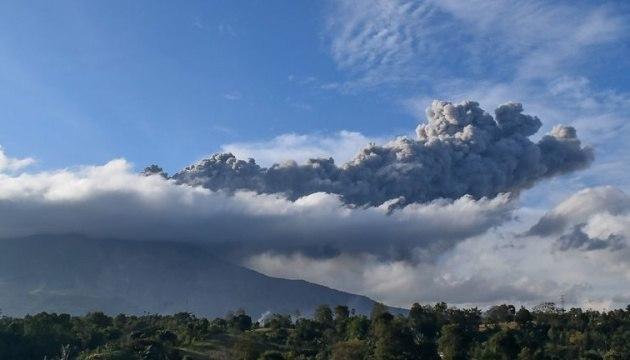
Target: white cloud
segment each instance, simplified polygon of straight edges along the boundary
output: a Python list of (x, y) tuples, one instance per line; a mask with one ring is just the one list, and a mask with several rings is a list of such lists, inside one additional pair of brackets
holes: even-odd
[(4, 151), (0, 145), (0, 173), (5, 172), (14, 172), (20, 170), (33, 164), (35, 160), (31, 158), (25, 158), (21, 159), (8, 157), (4, 152)]
[[(328, 258), (317, 258), (298, 253), (290, 254), (264, 253), (250, 257), (246, 264), (254, 269), (273, 276), (304, 279), (340, 289), (364, 294), (393, 305), (408, 306), (414, 302), (432, 302), (443, 301), (460, 306), (487, 306), (498, 303), (510, 303), (531, 306), (548, 301), (557, 302), (563, 294), (569, 306), (601, 308), (625, 307), (630, 297), (628, 290), (630, 283), (630, 254), (627, 249), (630, 224), (628, 196), (612, 188), (597, 188), (584, 190), (565, 200), (543, 217), (562, 216), (566, 221), (555, 234), (543, 236), (518, 236), (540, 217), (539, 212), (524, 208), (517, 211), (517, 220), (506, 223), (499, 228), (463, 241), (429, 261), (414, 262), (403, 259), (384, 259), (373, 255), (344, 253)], [(557, 245), (558, 237), (573, 225), (585, 221), (584, 231), (588, 236), (605, 238), (612, 234), (620, 235), (626, 247), (603, 247), (587, 250), (581, 247), (559, 251)]]
[(517, 285), (506, 282), (492, 282), (482, 274), (468, 274), (464, 276), (458, 276), (445, 266), (432, 263), (412, 263), (401, 260), (383, 260), (371, 255), (353, 255), (343, 254), (337, 257), (324, 259), (308, 257), (300, 254), (287, 255), (267, 253), (250, 257), (246, 265), (271, 276), (299, 279), (303, 279), (346, 291), (365, 294), (376, 300), (395, 306), (408, 307), (415, 302), (423, 303), (445, 301), (451, 304), (482, 306), (503, 301), (510, 302), (534, 303), (541, 298), (541, 290), (548, 291), (549, 287), (523, 283)]
[[(373, 86), (388, 82), (396, 82), (409, 80), (409, 76), (415, 76), (410, 71), (411, 62), (419, 52), (418, 46), (426, 45), (424, 50), (429, 50), (429, 38), (441, 30), (439, 24), (431, 27), (427, 26), (432, 15), (431, 6), (421, 2), (378, 0), (365, 2), (350, 0), (336, 2), (327, 22), (327, 30), (330, 37), (330, 49), (333, 59), (341, 70), (348, 71), (354, 79), (345, 84), (327, 84), (327, 88), (339, 88), (347, 90), (353, 87)], [(426, 39), (426, 42), (420, 42), (419, 38)]]
[(340, 69), (349, 75), (349, 82), (329, 84), (327, 87), (345, 90), (383, 84), (425, 80), (431, 84), (436, 77), (447, 79), (466, 78), (487, 79), (497, 75), (493, 69), (500, 68), (512, 79), (528, 79), (553, 76), (561, 67), (566, 68), (567, 63), (588, 55), (586, 50), (596, 45), (611, 43), (627, 36), (627, 20), (612, 5), (594, 6), (552, 3), (541, 1), (522, 1), (484, 0), (466, 1), (450, 0), (440, 1), (372, 0), (366, 1), (344, 0), (335, 3), (328, 17), (327, 27), (331, 56)]
[(439, 252), (470, 236), (481, 233), (509, 217), (512, 206), (506, 194), (493, 199), (474, 200), (468, 196), (454, 201), (439, 200), (424, 204), (412, 204), (391, 212), (388, 202), (379, 207), (354, 208), (346, 206), (335, 194), (316, 193), (291, 201), (279, 195), (261, 195), (250, 192), (237, 192), (233, 195), (175, 183), (158, 176), (144, 176), (132, 172), (130, 164), (120, 158), (101, 166), (89, 166), (76, 169), (14, 175), (0, 174), (0, 237), (24, 236), (42, 233), (64, 234), (74, 233), (97, 237), (106, 237), (176, 241), (190, 241), (227, 245), (240, 254), (267, 251), (317, 251), (321, 250), (378, 253), (384, 256), (406, 256), (407, 249), (420, 248), (427, 252)]
[(217, 28), (220, 34), (227, 35), (233, 37), (237, 36), (237, 34), (234, 28), (231, 24), (221, 23), (220, 23)]
[(230, 152), (240, 159), (253, 158), (261, 165), (267, 166), (289, 160), (294, 160), (301, 164), (312, 158), (324, 158), (333, 157), (337, 164), (342, 164), (352, 159), (359, 151), (370, 143), (384, 142), (383, 138), (368, 137), (360, 133), (343, 130), (332, 134), (282, 134), (268, 141), (245, 142), (226, 144), (221, 147), (221, 152)]
[(530, 234), (542, 236), (559, 235), (576, 226), (583, 226), (586, 234), (592, 237), (607, 237), (612, 234), (621, 236), (630, 239), (630, 197), (620, 190), (609, 186), (581, 190), (559, 204), (546, 214), (529, 230)]
[(241, 93), (237, 91), (232, 91), (234, 92), (229, 92), (223, 95), (226, 100), (232, 101), (236, 101), (242, 99), (242, 95)]
[(572, 61), (581, 56), (588, 56), (585, 52), (590, 46), (611, 42), (627, 36), (625, 19), (610, 6), (587, 6), (580, 4), (562, 4), (531, 0), (515, 3), (511, 1), (495, 0), (478, 0), (463, 2), (455, 0), (431, 1), (454, 18), (450, 20), (457, 22), (473, 36), (472, 42), (475, 50), (482, 50), (484, 54), (475, 54), (493, 57), (502, 63), (516, 69), (516, 78), (546, 77), (557, 72), (559, 66), (567, 67), (567, 61)]

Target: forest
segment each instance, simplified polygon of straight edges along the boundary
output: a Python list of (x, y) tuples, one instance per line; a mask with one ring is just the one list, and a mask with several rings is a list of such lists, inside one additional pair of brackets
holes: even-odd
[(566, 311), (552, 303), (541, 304), (529, 310), (523, 307), (517, 309), (511, 305), (496, 305), (483, 312), (476, 308), (460, 309), (438, 303), (433, 305), (414, 304), (407, 314), (391, 314), (383, 304), (376, 304), (369, 316), (357, 314), (346, 306), (319, 306), (311, 316), (267, 314), (256, 321), (242, 310), (229, 313), (225, 317), (212, 319), (200, 318), (188, 313), (168, 315), (147, 314), (136, 316), (122, 314), (111, 317), (101, 312), (93, 312), (80, 317), (65, 314), (43, 313), (18, 318), (6, 316), (0, 317), (0, 360), (67, 360), (74, 359), (107, 360), (139, 359), (154, 360), (242, 359), (252, 360), (299, 359), (520, 359), (600, 359), (613, 360), (630, 359), (630, 307), (604, 312), (574, 308)]

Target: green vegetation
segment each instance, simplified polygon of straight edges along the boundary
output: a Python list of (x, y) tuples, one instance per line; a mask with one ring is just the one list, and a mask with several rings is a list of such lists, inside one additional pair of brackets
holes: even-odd
[(251, 317), (241, 311), (211, 320), (184, 313), (166, 316), (156, 315), (133, 316), (121, 315), (110, 317), (97, 311), (81, 317), (43, 313), (22, 318), (0, 317), (0, 360), (79, 359), (103, 360), (142, 359), (245, 359), (249, 360), (310, 359), (441, 359), (600, 359), (613, 360), (630, 358), (630, 307), (609, 312), (587, 311), (579, 309), (561, 310), (548, 303), (530, 310), (509, 305), (494, 306), (483, 314), (479, 309), (455, 309), (440, 303), (433, 306), (414, 304), (407, 315), (393, 315), (382, 305), (375, 306), (370, 316), (358, 315), (344, 306), (320, 306), (311, 318), (299, 318), (278, 314), (265, 317), (261, 323), (252, 321)]

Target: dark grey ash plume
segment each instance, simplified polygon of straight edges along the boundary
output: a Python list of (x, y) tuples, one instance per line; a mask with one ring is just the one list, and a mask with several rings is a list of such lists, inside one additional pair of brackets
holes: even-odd
[(435, 100), (427, 111), (427, 122), (417, 128), (418, 139), (398, 138), (384, 145), (369, 144), (351, 161), (338, 167), (332, 158), (311, 160), (301, 165), (292, 161), (265, 168), (258, 166), (253, 159), (239, 160), (229, 153), (216, 154), (172, 176), (177, 182), (201, 186), (213, 190), (233, 191), (243, 189), (263, 193), (282, 193), (292, 200), (318, 191), (339, 194), (346, 203), (356, 205), (379, 205), (391, 199), (400, 199), (406, 203), (425, 202), (440, 198), (456, 199), (468, 194), (475, 198), (492, 197), (505, 192), (517, 193), (542, 179), (569, 172), (588, 166), (593, 159), (592, 148), (582, 146), (573, 127), (559, 125), (535, 144), (528, 138), (541, 128), (541, 121), (536, 117), (523, 114), (522, 105), (517, 103), (505, 104), (496, 109), (494, 118), (480, 108), (477, 102), (468, 101), (458, 104)]
[(557, 239), (555, 243), (555, 248), (561, 251), (573, 250), (573, 249), (585, 251), (608, 249), (612, 251), (616, 251), (625, 248), (625, 241), (624, 237), (616, 234), (611, 234), (605, 238), (593, 238), (583, 231), (586, 224), (579, 224), (574, 226), (571, 232), (564, 234)]
[(145, 176), (158, 175), (164, 178), (168, 178), (168, 175), (160, 166), (153, 164), (145, 168), (141, 174)]

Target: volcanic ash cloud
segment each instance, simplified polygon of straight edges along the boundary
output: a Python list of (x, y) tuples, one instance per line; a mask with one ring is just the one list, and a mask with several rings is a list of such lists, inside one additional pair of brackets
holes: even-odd
[(280, 193), (292, 200), (318, 192), (338, 194), (346, 204), (378, 206), (392, 199), (398, 199), (400, 203), (422, 203), (441, 198), (456, 199), (468, 194), (476, 199), (491, 197), (507, 192), (516, 193), (531, 186), (540, 180), (586, 167), (594, 160), (592, 148), (582, 146), (573, 127), (559, 125), (537, 142), (528, 139), (540, 129), (542, 123), (537, 117), (523, 114), (522, 104), (508, 103), (496, 108), (494, 117), (480, 108), (478, 103), (470, 101), (457, 104), (435, 100), (427, 110), (427, 121), (417, 127), (417, 139), (402, 137), (383, 145), (371, 144), (360, 151), (354, 159), (339, 167), (332, 158), (311, 159), (304, 165), (291, 161), (265, 168), (258, 165), (254, 159), (240, 160), (229, 153), (216, 154), (172, 176), (177, 182), (201, 186), (213, 190), (250, 190), (260, 193)]

